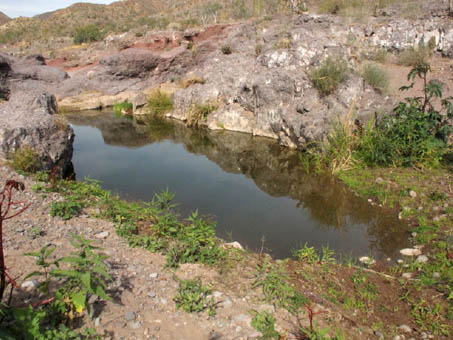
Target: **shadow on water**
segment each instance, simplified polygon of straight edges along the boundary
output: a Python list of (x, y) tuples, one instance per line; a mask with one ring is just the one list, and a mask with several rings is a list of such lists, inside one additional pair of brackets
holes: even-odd
[(407, 241), (407, 227), (397, 219), (394, 212), (370, 205), (347, 189), (341, 182), (329, 176), (308, 174), (304, 172), (297, 152), (280, 146), (271, 139), (253, 137), (249, 135), (225, 131), (208, 131), (189, 129), (181, 123), (157, 120), (144, 122), (115, 117), (110, 113), (94, 113), (67, 116), (76, 133), (73, 163), (78, 178), (90, 177), (101, 181), (106, 189), (112, 190), (127, 198), (150, 200), (153, 194), (167, 188), (176, 193), (176, 201), (182, 214), (197, 209), (204, 214), (213, 214), (218, 223), (218, 234), (224, 238), (231, 233), (233, 238), (255, 250), (261, 249), (263, 238), (265, 248), (277, 257), (290, 256), (291, 250), (305, 243), (319, 248), (326, 245), (343, 254), (362, 255), (371, 255), (377, 258), (392, 257)]

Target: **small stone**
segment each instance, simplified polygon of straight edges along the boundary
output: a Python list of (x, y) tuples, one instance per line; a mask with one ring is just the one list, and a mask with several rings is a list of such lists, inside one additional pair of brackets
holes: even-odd
[(438, 279), (440, 278), (440, 273), (436, 272), (433, 273), (433, 278)]
[(428, 262), (428, 257), (425, 255), (419, 255), (416, 260), (417, 263), (424, 263)]
[(222, 302), (219, 304), (224, 308), (231, 308), (233, 305), (232, 301), (228, 298), (227, 298)]
[(148, 276), (150, 277), (148, 278), (155, 279), (158, 277), (158, 273), (152, 273)]
[(393, 337), (392, 340), (402, 340), (401, 336), (399, 335), (397, 335)]
[(255, 331), (257, 332), (251, 333), (248, 337), (248, 339), (262, 339), (263, 335), (261, 332)]
[(245, 250), (244, 249), (240, 243), (236, 241), (235, 242), (227, 243), (225, 243), (225, 247), (229, 247), (241, 250)]
[(410, 333), (412, 332), (412, 328), (407, 325), (403, 324), (404, 325), (400, 325), (397, 329), (405, 333)]
[(413, 273), (403, 273), (402, 276), (402, 278), (409, 279), (411, 279), (413, 277)]
[(251, 321), (251, 317), (247, 315), (243, 314), (238, 314), (232, 317), (233, 322), (238, 323), (244, 323), (248, 325), (249, 325)]
[(160, 300), (161, 304), (166, 305), (168, 303), (167, 300), (168, 299), (162, 298)]
[(131, 311), (125, 313), (125, 319), (126, 321), (130, 321), (135, 320), (135, 316), (136, 317), (134, 312), (129, 312)]
[(367, 256), (362, 256), (364, 257), (360, 257), (359, 260), (362, 263), (367, 265), (371, 265), (375, 263), (375, 261), (371, 258)]
[(141, 326), (142, 325), (140, 321), (134, 321), (136, 322), (132, 322), (130, 325), (131, 328), (134, 329), (139, 329)]
[(29, 281), (25, 281), (21, 284), (21, 288), (28, 292), (33, 290), (39, 287), (39, 282), (35, 280), (31, 280)]
[(100, 325), (100, 319), (98, 316), (95, 320), (95, 327), (99, 327)]
[(24, 228), (21, 227), (17, 227), (19, 228), (16, 228), (16, 232), (19, 233), (23, 233), (24, 232)]
[(155, 298), (156, 297), (156, 293), (153, 291), (149, 291), (147, 295), (152, 298)]
[(99, 239), (105, 239), (109, 236), (109, 232), (105, 231), (104, 232), (98, 233), (95, 237)]
[(379, 331), (375, 331), (374, 334), (378, 339), (384, 339), (384, 335), (380, 332)]
[(405, 256), (416, 256), (421, 255), (421, 251), (419, 249), (415, 248), (405, 248), (400, 250), (400, 253)]
[(423, 331), (420, 335), (422, 339), (427, 339), (428, 338), (428, 334), (424, 332)]
[(402, 264), (405, 262), (401, 259), (398, 259), (397, 262), (398, 264)]
[(414, 239), (415, 238), (417, 237), (417, 233), (416, 232), (412, 232), (411, 235)]
[(410, 197), (415, 198), (417, 197), (417, 193), (415, 191), (411, 190), (409, 193)]
[(217, 291), (213, 292), (213, 297), (216, 298), (220, 298), (223, 294), (221, 292)]
[(375, 183), (383, 183), (384, 181), (382, 178), (378, 177), (377, 177), (375, 181)]

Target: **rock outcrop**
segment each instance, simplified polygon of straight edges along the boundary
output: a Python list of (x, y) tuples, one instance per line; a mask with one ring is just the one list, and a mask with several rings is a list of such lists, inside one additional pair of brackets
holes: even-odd
[(74, 135), (72, 128), (68, 125), (63, 117), (57, 115), (57, 104), (55, 96), (38, 89), (24, 92), (16, 91), (9, 83), (30, 78), (24, 76), (27, 70), (35, 69), (29, 74), (34, 76), (34, 80), (49, 82), (57, 82), (63, 78), (62, 71), (43, 65), (39, 65), (39, 58), (30, 58), (18, 61), (13, 58), (0, 55), (0, 94), (6, 100), (0, 101), (0, 154), (1, 158), (7, 158), (19, 150), (29, 148), (34, 151), (43, 170), (50, 170), (56, 167), (61, 176), (69, 174), (72, 169), (71, 159), (73, 150), (72, 146)]

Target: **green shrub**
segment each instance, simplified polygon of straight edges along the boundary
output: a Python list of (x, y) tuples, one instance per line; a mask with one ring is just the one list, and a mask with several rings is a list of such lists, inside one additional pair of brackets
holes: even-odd
[(275, 319), (273, 315), (266, 311), (258, 312), (254, 310), (253, 312), (253, 318), (251, 322), (251, 326), (255, 328), (255, 329), (263, 334), (261, 339), (265, 340), (269, 340), (273, 339), (277, 340), (280, 339), (280, 335), (275, 329)]
[(320, 66), (315, 69), (310, 73), (309, 77), (313, 84), (318, 90), (321, 96), (326, 96), (333, 93), (337, 88), (340, 84), (346, 81), (348, 77), (348, 69), (346, 61), (343, 59), (334, 59), (331, 57), (329, 57), (323, 61)]
[(93, 42), (98, 41), (103, 39), (104, 35), (96, 25), (93, 24), (89, 24), (84, 26), (76, 28), (74, 34), (74, 44), (79, 44)]
[(363, 66), (362, 75), (365, 81), (376, 90), (384, 94), (388, 89), (389, 83), (390, 78), (387, 72), (378, 66), (374, 64), (368, 63)]
[(173, 102), (170, 95), (160, 90), (156, 90), (149, 96), (148, 101), (148, 109), (150, 114), (158, 116), (161, 116), (173, 110)]
[(33, 173), (41, 169), (42, 165), (40, 162), (38, 153), (30, 147), (23, 147), (17, 151), (8, 158), (10, 158), (9, 165), (17, 171), (20, 171), (28, 173)]
[(62, 218), (64, 220), (68, 220), (75, 216), (76, 216), (81, 212), (83, 208), (83, 204), (74, 200), (70, 199), (67, 199), (67, 200), (59, 202), (52, 202), (51, 205), (50, 215), (53, 216), (58, 216)]
[(181, 308), (188, 313), (208, 311), (209, 316), (215, 316), (216, 312), (215, 307), (215, 303), (213, 299), (207, 297), (212, 294), (212, 290), (202, 285), (201, 279), (199, 278), (193, 280), (180, 280), (178, 293), (173, 300), (175, 301), (177, 309)]
[(113, 106), (115, 114), (117, 115), (121, 115), (125, 113), (127, 114), (131, 114), (133, 109), (133, 104), (126, 101), (124, 102), (118, 103)]
[(232, 54), (232, 49), (230, 45), (223, 45), (221, 48), (221, 52), (226, 55)]

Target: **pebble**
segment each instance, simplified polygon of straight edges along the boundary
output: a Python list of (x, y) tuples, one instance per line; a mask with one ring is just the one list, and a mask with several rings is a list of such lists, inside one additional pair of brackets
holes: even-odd
[(95, 320), (95, 326), (98, 327), (100, 326), (100, 319), (98, 316)]
[(413, 277), (413, 273), (403, 273), (402, 276), (402, 278), (409, 279)]
[(227, 243), (225, 243), (225, 246), (227, 247), (236, 248), (234, 249), (244, 250), (243, 246), (238, 242), (236, 240), (235, 242)]
[(411, 235), (414, 239), (415, 238), (417, 237), (417, 233), (416, 232), (412, 232)]
[(233, 315), (232, 320), (236, 323), (244, 323), (248, 325), (251, 321), (251, 317), (247, 315), (243, 314), (238, 314), (234, 316)]
[(428, 262), (428, 257), (425, 255), (419, 255), (416, 260), (417, 263), (424, 263)]
[(148, 278), (155, 279), (158, 277), (158, 273), (152, 273), (148, 276), (150, 277)]
[(415, 198), (417, 197), (417, 193), (415, 191), (411, 190), (409, 193), (410, 197)]
[(95, 237), (99, 239), (105, 239), (109, 236), (109, 232), (105, 231), (105, 232), (98, 233)]
[(436, 272), (433, 273), (433, 278), (437, 279), (440, 278), (440, 273)]
[(135, 320), (135, 316), (136, 317), (134, 312), (129, 312), (131, 311), (125, 313), (125, 318), (128, 322), (129, 321)]
[(232, 301), (228, 298), (226, 298), (220, 305), (224, 308), (231, 308), (233, 305)]
[(134, 321), (136, 322), (132, 322), (130, 325), (131, 328), (134, 329), (139, 329), (142, 325), (140, 321)]
[(380, 332), (379, 331), (375, 331), (374, 333), (376, 337), (380, 339), (384, 339), (384, 335)]
[(156, 297), (156, 293), (154, 291), (150, 291), (150, 293), (149, 291), (147, 295), (152, 298)]
[(26, 281), (21, 284), (21, 288), (25, 290), (26, 291), (31, 291), (39, 287), (39, 282), (35, 280), (29, 280), (31, 281)]
[(362, 256), (364, 257), (360, 257), (359, 260), (362, 263), (367, 265), (371, 265), (375, 263), (375, 261), (371, 258), (367, 256)]
[(416, 256), (421, 255), (421, 251), (419, 249), (415, 248), (405, 248), (400, 250), (400, 253), (405, 256)]
[(410, 333), (412, 332), (412, 328), (407, 325), (403, 324), (404, 325), (400, 325), (397, 329), (405, 333)]
[(397, 335), (393, 337), (392, 340), (402, 340), (402, 337), (399, 335)]
[(262, 339), (263, 335), (261, 332), (255, 331), (257, 332), (251, 333), (248, 337), (248, 339)]

